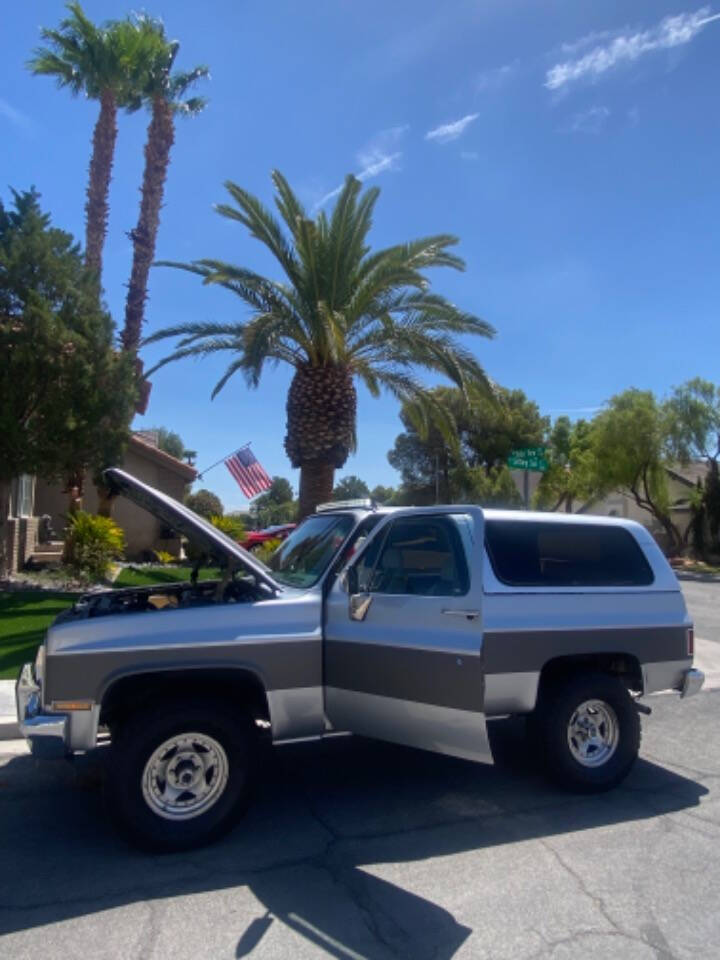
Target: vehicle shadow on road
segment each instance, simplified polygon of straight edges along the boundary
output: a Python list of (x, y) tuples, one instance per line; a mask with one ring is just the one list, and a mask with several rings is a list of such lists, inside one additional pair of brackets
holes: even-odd
[[(259, 944), (271, 943), (280, 926), (337, 958), (403, 956), (449, 960), (472, 932), (435, 901), (382, 878), (383, 865), (408, 865), (406, 887), (413, 887), (413, 864), (514, 843), (641, 820), (696, 807), (707, 788), (656, 764), (640, 760), (625, 785), (610, 793), (592, 797), (572, 796), (555, 789), (529, 764), (521, 722), (510, 720), (490, 724), (496, 766), (485, 766), (402, 747), (354, 738), (334, 738), (319, 744), (298, 744), (267, 751), (255, 804), (231, 835), (213, 846), (187, 854), (151, 856), (126, 848), (105, 818), (97, 776), (108, 752), (98, 751), (75, 765), (37, 763), (27, 756), (13, 758), (0, 773), (0, 849), (7, 868), (0, 878), (0, 935), (131, 905), (150, 904), (162, 909), (192, 911), (193, 895), (222, 892), (221, 921), (237, 957), (248, 956)], [(155, 942), (162, 922), (153, 923)]]

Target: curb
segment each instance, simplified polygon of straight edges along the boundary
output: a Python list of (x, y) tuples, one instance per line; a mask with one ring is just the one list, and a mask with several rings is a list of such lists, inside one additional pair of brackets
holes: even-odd
[(15, 740), (20, 739), (21, 737), (16, 716), (0, 716), (0, 741)]
[(713, 583), (720, 583), (720, 575), (688, 572), (684, 572), (679, 570), (674, 570), (676, 576), (678, 580)]

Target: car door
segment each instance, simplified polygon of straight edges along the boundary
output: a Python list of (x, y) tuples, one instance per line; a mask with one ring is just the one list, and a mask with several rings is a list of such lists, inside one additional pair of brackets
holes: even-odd
[(378, 528), (333, 587), (327, 598), (324, 635), (324, 675), (326, 716), (335, 728), (476, 760), (490, 760), (483, 706), (482, 643), (482, 593), (483, 515), (479, 507), (421, 508), (396, 512)]

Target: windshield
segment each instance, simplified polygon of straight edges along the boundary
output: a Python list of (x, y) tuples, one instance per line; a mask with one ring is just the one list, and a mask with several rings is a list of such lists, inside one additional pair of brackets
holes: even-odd
[(324, 572), (354, 526), (356, 521), (352, 515), (344, 515), (313, 516), (307, 519), (287, 538), (270, 559), (269, 564), (275, 578), (279, 583), (296, 587), (308, 587), (314, 585)]

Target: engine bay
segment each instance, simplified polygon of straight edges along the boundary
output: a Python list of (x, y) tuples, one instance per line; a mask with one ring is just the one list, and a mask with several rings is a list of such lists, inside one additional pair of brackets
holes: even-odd
[(252, 577), (238, 577), (230, 579), (205, 580), (194, 583), (183, 582), (113, 590), (81, 596), (72, 607), (58, 615), (55, 622), (59, 623), (72, 620), (129, 613), (159, 612), (218, 604), (248, 603), (271, 599), (272, 594), (267, 587), (257, 584)]

